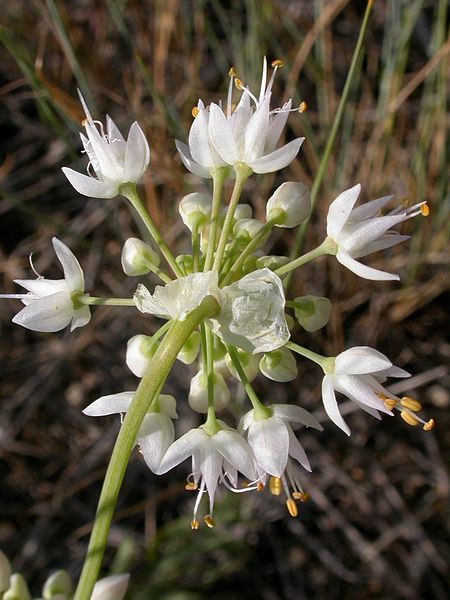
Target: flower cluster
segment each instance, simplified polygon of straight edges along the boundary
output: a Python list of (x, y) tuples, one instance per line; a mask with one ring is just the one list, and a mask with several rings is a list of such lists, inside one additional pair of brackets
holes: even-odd
[[(197, 491), (191, 528), (200, 527), (199, 509), (205, 491), (209, 497), (209, 507), (203, 522), (214, 527), (214, 501), (219, 485), (237, 493), (268, 488), (277, 496), (284, 490), (290, 515), (298, 515), (298, 502), (307, 498), (301, 483), (301, 470), (312, 470), (300, 440), (301, 428), (323, 429), (317, 418), (296, 404), (263, 403), (251, 385), (258, 374), (274, 382), (287, 382), (297, 378), (297, 354), (316, 363), (323, 370), (322, 403), (330, 421), (350, 436), (350, 430), (340, 412), (336, 391), (375, 418), (397, 411), (410, 426), (421, 423), (426, 431), (433, 427), (433, 420), (425, 421), (418, 414), (420, 403), (409, 397), (397, 397), (382, 386), (388, 377), (410, 376), (378, 351), (368, 347), (354, 347), (328, 358), (292, 341), (298, 331), (314, 332), (326, 325), (331, 315), (331, 300), (310, 294), (287, 300), (283, 277), (311, 260), (329, 254), (361, 278), (376, 280), (398, 279), (398, 275), (387, 273), (362, 264), (359, 259), (407, 239), (391, 228), (429, 209), (424, 202), (382, 214), (391, 197), (382, 197), (354, 208), (362, 187), (358, 184), (340, 194), (329, 206), (324, 242), (298, 259), (264, 254), (263, 248), (274, 227), (291, 228), (307, 221), (312, 207), (308, 188), (301, 182), (283, 182), (268, 199), (265, 222), (254, 218), (251, 206), (240, 202), (246, 180), (253, 174), (275, 172), (289, 165), (296, 157), (304, 138), (297, 138), (277, 148), (290, 112), (303, 112), (305, 104), (293, 110), (291, 99), (278, 108), (271, 108), (272, 86), (281, 61), (274, 61), (270, 80), (265, 59), (260, 89), (256, 96), (231, 69), (227, 103), (196, 104), (187, 144), (176, 141), (181, 160), (193, 174), (213, 180), (213, 194), (192, 193), (180, 200), (179, 213), (191, 237), (192, 253), (174, 256), (140, 201), (135, 185), (148, 167), (150, 152), (141, 128), (134, 122), (126, 142), (109, 116), (105, 126), (93, 120), (84, 102), (86, 135), (80, 134), (89, 163), (87, 176), (65, 168), (64, 173), (79, 193), (100, 198), (124, 195), (138, 211), (148, 231), (148, 239), (129, 238), (123, 247), (122, 264), (126, 276), (143, 277), (153, 272), (162, 282), (152, 290), (145, 279), (138, 283), (133, 298), (96, 298), (85, 292), (83, 273), (77, 259), (63, 242), (53, 238), (53, 246), (64, 271), (64, 279), (53, 281), (39, 276), (34, 280), (15, 280), (29, 292), (10, 296), (21, 299), (25, 306), (12, 321), (35, 331), (54, 332), (70, 325), (72, 330), (89, 322), (91, 304), (125, 305), (164, 321), (152, 337), (138, 332), (128, 342), (125, 362), (140, 381), (137, 389), (100, 397), (83, 411), (90, 417), (119, 414), (124, 418), (122, 428), (135, 427), (131, 438), (153, 473), (163, 474), (190, 458), (192, 468), (185, 488)], [(177, 400), (161, 391), (175, 359), (194, 365), (187, 402), (193, 411), (206, 416), (198, 426), (176, 439), (174, 421), (177, 417)], [(252, 407), (231, 427), (226, 407), (232, 400), (236, 383), (243, 385)], [(228, 203), (223, 201), (225, 180), (234, 174), (234, 188)], [(163, 266), (156, 248), (161, 252), (168, 266)], [(236, 88), (240, 96), (236, 104), (232, 103)]]

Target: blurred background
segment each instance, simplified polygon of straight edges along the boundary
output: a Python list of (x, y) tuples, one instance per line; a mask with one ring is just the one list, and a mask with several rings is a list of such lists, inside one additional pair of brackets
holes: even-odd
[[(429, 433), (407, 426), (399, 417), (377, 421), (361, 411), (349, 414), (350, 438), (326, 421), (320, 408), (320, 371), (302, 359), (297, 381), (278, 385), (260, 377), (255, 385), (263, 400), (300, 403), (325, 421), (324, 433), (305, 432), (301, 437), (314, 469), (301, 480), (312, 498), (292, 520), (283, 502), (267, 493), (219, 496), (215, 529), (190, 530), (194, 497), (183, 489), (188, 465), (160, 478), (151, 474), (136, 451), (129, 466), (112, 528), (103, 574), (130, 571), (133, 579), (127, 598), (177, 600), (254, 598), (271, 599), (333, 598), (447, 598), (450, 380), (449, 305), (448, 80), (449, 52), (447, 0), (376, 0), (345, 114), (304, 244), (307, 250), (323, 239), (326, 210), (337, 193), (361, 181), (363, 201), (394, 192), (398, 204), (428, 200), (432, 215), (401, 226), (411, 241), (372, 257), (369, 264), (401, 275), (402, 283), (362, 281), (329, 257), (305, 266), (292, 281), (292, 294), (326, 294), (333, 302), (333, 317), (326, 329), (308, 336), (298, 330), (296, 340), (331, 356), (354, 344), (374, 346), (414, 376), (391, 385), (394, 393), (411, 395), (422, 401), (426, 418), (435, 417), (437, 427)], [(182, 253), (188, 242), (177, 215), (177, 203), (184, 194), (209, 186), (185, 171), (175, 150), (174, 138), (185, 140), (192, 120), (191, 110), (200, 96), (206, 103), (225, 97), (231, 64), (246, 83), (258, 89), (263, 55), (284, 60), (274, 88), (274, 106), (290, 97), (308, 104), (307, 113), (290, 115), (285, 138), (307, 136), (297, 160), (282, 173), (250, 178), (245, 198), (261, 219), (271, 190), (285, 179), (312, 183), (332, 124), (362, 22), (366, 2), (354, 0), (255, 0), (239, 1), (139, 0), (18, 0), (2, 5), (1, 26), (0, 252), (1, 292), (17, 293), (14, 278), (32, 278), (28, 258), (32, 251), (35, 268), (47, 277), (60, 277), (50, 240), (54, 234), (71, 247), (85, 269), (87, 290), (98, 296), (130, 296), (138, 281), (125, 278), (119, 263), (124, 239), (141, 231), (122, 199), (102, 201), (79, 196), (61, 174), (61, 165), (86, 170), (78, 135), (82, 115), (75, 88), (80, 88), (97, 119), (108, 113), (125, 132), (135, 118), (145, 130), (152, 149), (151, 165), (142, 185), (148, 207), (172, 247)], [(119, 418), (89, 419), (80, 411), (98, 396), (136, 388), (136, 380), (124, 364), (126, 342), (134, 333), (152, 333), (158, 325), (128, 308), (98, 307), (89, 326), (72, 333), (38, 334), (10, 324), (20, 302), (6, 299), (0, 303), (0, 495), (0, 547), (26, 577), (36, 596), (51, 569), (67, 568), (76, 579), (82, 564), (104, 473), (119, 426)], [(179, 399), (179, 433), (198, 423), (184, 402), (193, 371), (179, 363), (165, 389)], [(288, 230), (273, 235), (267, 253), (282, 254), (292, 246), (293, 234)], [(247, 407), (241, 391), (235, 387), (235, 404), (225, 417), (230, 423)]]

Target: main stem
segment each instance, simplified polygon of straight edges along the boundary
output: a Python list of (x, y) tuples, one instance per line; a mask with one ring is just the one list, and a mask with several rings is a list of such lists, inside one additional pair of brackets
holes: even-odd
[(207, 297), (200, 306), (190, 313), (184, 321), (175, 321), (158, 348), (149, 365), (134, 396), (118, 435), (103, 484), (87, 554), (79, 582), (75, 593), (74, 600), (88, 600), (91, 596), (94, 585), (97, 580), (119, 491), (125, 474), (126, 469), (139, 429), (153, 399), (162, 387), (181, 348), (200, 321), (217, 313), (219, 307), (216, 300), (211, 297)]
[(144, 206), (137, 192), (135, 184), (126, 184), (120, 187), (120, 192), (124, 197), (128, 199), (137, 212), (158, 247), (175, 275), (180, 278), (183, 275), (172, 253), (145, 207)]

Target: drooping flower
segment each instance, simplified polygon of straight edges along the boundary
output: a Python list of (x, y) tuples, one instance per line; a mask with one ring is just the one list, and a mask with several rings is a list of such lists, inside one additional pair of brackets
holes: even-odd
[[(272, 415), (266, 418), (255, 418), (255, 411), (251, 410), (244, 415), (241, 421), (240, 428), (248, 432), (248, 442), (253, 451), (261, 481), (265, 483), (268, 476), (280, 480), (287, 495), (287, 505), (291, 515), (296, 517), (295, 499), (300, 499), (302, 492), (302, 488), (297, 476), (293, 460), (297, 461), (306, 471), (311, 471), (311, 466), (304, 450), (292, 428), (291, 423), (302, 424), (321, 431), (322, 427), (316, 419), (306, 410), (298, 406), (287, 404), (275, 404), (268, 407)], [(289, 487), (293, 488), (292, 495)]]
[[(275, 73), (280, 65), (280, 61), (275, 61), (272, 77), (267, 85), (267, 62), (264, 57), (262, 78), (259, 97), (255, 96), (236, 76), (234, 69), (230, 69), (230, 82), (226, 107), (213, 103), (207, 108), (200, 100), (194, 112), (196, 114), (189, 136), (189, 146), (177, 141), (177, 146), (184, 164), (192, 172), (203, 177), (210, 177), (213, 169), (229, 165), (234, 167), (239, 164), (245, 165), (257, 173), (273, 172), (283, 168), (290, 164), (297, 154), (304, 138), (298, 138), (277, 149), (276, 147), (287, 120), (292, 104), (291, 99), (280, 108), (270, 110), (270, 102)], [(234, 84), (243, 93), (235, 111), (232, 105), (232, 95)]]
[[(80, 99), (87, 118), (83, 122), (87, 134), (80, 133), (84, 149), (89, 159), (88, 175), (80, 173), (70, 168), (65, 167), (61, 168), (72, 185), (80, 194), (97, 198), (111, 198), (118, 195), (121, 186), (127, 183), (135, 183), (140, 180), (148, 166), (150, 159), (150, 150), (144, 133), (136, 121), (132, 124), (126, 141), (112, 119), (107, 114), (106, 119), (106, 133), (101, 122), (93, 120), (85, 101), (80, 94)], [(90, 173), (90, 167), (94, 173)]]
[(63, 242), (54, 237), (52, 243), (56, 254), (64, 270), (64, 279), (54, 280), (46, 279), (40, 276), (33, 280), (26, 280), (18, 279), (13, 281), (28, 290), (27, 294), (2, 295), (2, 297), (19, 298), (26, 306), (11, 321), (31, 330), (42, 332), (55, 332), (64, 329), (67, 325), (71, 324), (71, 331), (88, 323), (91, 315), (89, 307), (80, 303), (77, 298), (84, 294), (85, 285), (83, 272), (79, 263), (75, 256)]
[(138, 309), (142, 312), (149, 313), (162, 318), (173, 319), (182, 321), (186, 319), (187, 315), (200, 305), (203, 300), (209, 296), (213, 296), (220, 302), (221, 293), (218, 286), (218, 275), (216, 271), (210, 271), (202, 273), (195, 273), (173, 281), (164, 286), (156, 286), (153, 296), (142, 284), (138, 285), (136, 292), (134, 295), (134, 301)]
[[(147, 413), (142, 423), (137, 436), (136, 442), (140, 448), (145, 461), (150, 470), (156, 473), (166, 451), (174, 440), (175, 434), (172, 419), (178, 418), (175, 397), (161, 393), (156, 404), (152, 406), (152, 412)], [(83, 410), (84, 414), (94, 417), (126, 413), (133, 399), (135, 392), (131, 391), (126, 391), (119, 393), (100, 397)]]
[(255, 480), (256, 474), (252, 452), (248, 444), (240, 434), (221, 421), (217, 421), (221, 429), (210, 436), (202, 427), (190, 430), (170, 446), (162, 460), (157, 473), (162, 474), (167, 472), (188, 458), (192, 456), (192, 479), (186, 488), (198, 491), (191, 525), (194, 530), (200, 526), (197, 517), (197, 513), (203, 493), (207, 490), (209, 497), (209, 514), (205, 516), (204, 520), (209, 527), (214, 526), (213, 511), (215, 494), (219, 483), (236, 492), (243, 490), (237, 488), (238, 473), (242, 474), (251, 481)]
[(406, 209), (398, 208), (384, 216), (380, 216), (380, 211), (394, 196), (387, 196), (374, 200), (353, 209), (361, 189), (361, 184), (357, 185), (341, 193), (330, 205), (327, 218), (327, 234), (337, 245), (336, 257), (339, 262), (362, 278), (374, 280), (399, 280), (399, 276), (369, 267), (356, 260), (373, 252), (391, 247), (409, 238), (390, 228), (419, 214), (427, 215), (426, 202), (422, 202)]
[(325, 410), (331, 420), (349, 436), (350, 430), (340, 413), (334, 391), (340, 392), (354, 402), (361, 408), (376, 418), (380, 418), (379, 411), (392, 415), (392, 413), (384, 401), (385, 398), (392, 398), (400, 403), (400, 399), (389, 393), (381, 384), (388, 377), (410, 377), (409, 373), (402, 369), (393, 365), (391, 361), (384, 355), (376, 350), (365, 346), (358, 346), (343, 352), (334, 358), (334, 367), (327, 369), (322, 384), (322, 397)]
[(250, 273), (231, 285), (222, 288), (222, 302), (220, 314), (211, 319), (215, 331), (225, 343), (230, 344), (252, 353), (269, 352), (282, 346), (289, 340), (290, 334), (284, 315), (285, 298), (282, 284), (280, 278), (274, 273), (265, 267)]

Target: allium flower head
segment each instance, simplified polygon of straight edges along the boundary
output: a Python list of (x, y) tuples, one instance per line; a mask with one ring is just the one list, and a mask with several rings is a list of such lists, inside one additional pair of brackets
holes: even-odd
[(77, 259), (67, 246), (54, 236), (52, 243), (57, 256), (64, 270), (64, 279), (54, 280), (46, 279), (40, 276), (33, 280), (26, 280), (18, 279), (13, 281), (28, 290), (27, 294), (4, 295), (1, 297), (9, 297), (21, 299), (26, 306), (13, 318), (13, 322), (31, 330), (42, 332), (54, 332), (64, 329), (67, 325), (71, 324), (71, 331), (88, 323), (90, 319), (90, 312), (89, 307), (78, 302), (77, 297), (83, 294), (85, 288), (83, 272)]
[(80, 99), (87, 118), (83, 122), (86, 134), (80, 133), (84, 149), (89, 159), (88, 176), (66, 167), (62, 169), (72, 186), (81, 194), (92, 197), (101, 198), (111, 198), (118, 195), (121, 186), (127, 183), (135, 183), (139, 181), (147, 168), (150, 160), (150, 150), (144, 133), (136, 121), (132, 124), (126, 141), (112, 119), (107, 114), (106, 121), (106, 132), (101, 121), (94, 121), (85, 102), (80, 93)]
[(348, 349), (335, 357), (333, 368), (328, 369), (322, 383), (322, 396), (325, 410), (332, 421), (348, 435), (350, 435), (350, 430), (340, 413), (335, 395), (335, 391), (342, 393), (364, 410), (379, 419), (379, 411), (392, 414), (391, 410), (387, 407), (383, 399), (390, 398), (401, 401), (390, 393), (380, 384), (385, 381), (387, 377), (410, 377), (409, 373), (398, 367), (394, 366), (386, 356), (374, 349), (363, 346)]
[(419, 214), (428, 214), (425, 201), (406, 209), (395, 209), (385, 216), (380, 216), (380, 210), (391, 200), (393, 196), (382, 197), (353, 209), (362, 187), (358, 184), (342, 193), (330, 205), (327, 218), (327, 235), (337, 244), (337, 260), (360, 277), (373, 280), (399, 280), (399, 276), (369, 267), (356, 260), (373, 252), (391, 247), (407, 239), (407, 235), (401, 235), (396, 231), (390, 229), (392, 227)]
[[(201, 100), (193, 112), (195, 118), (189, 134), (189, 146), (177, 141), (177, 146), (184, 164), (192, 172), (203, 177), (210, 177), (213, 169), (225, 166), (247, 165), (255, 173), (273, 172), (283, 168), (290, 164), (297, 154), (304, 138), (298, 138), (277, 149), (276, 147), (287, 120), (292, 104), (291, 99), (280, 108), (270, 110), (270, 102), (275, 73), (282, 64), (281, 61), (273, 61), (274, 70), (271, 78), (267, 84), (267, 62), (264, 57), (263, 71), (259, 96), (254, 95), (238, 78), (234, 69), (230, 69), (230, 82), (226, 107), (213, 103), (206, 108)], [(234, 85), (243, 93), (234, 111), (232, 101)]]

